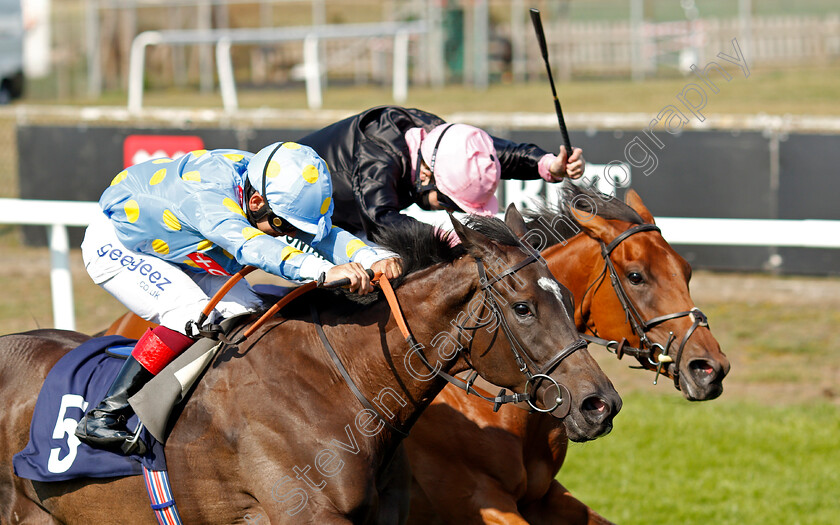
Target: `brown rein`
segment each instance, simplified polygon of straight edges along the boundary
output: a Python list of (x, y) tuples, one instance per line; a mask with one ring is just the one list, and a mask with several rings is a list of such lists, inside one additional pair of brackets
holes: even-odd
[[(202, 326), (215, 307), (232, 287), (256, 268), (252, 266), (247, 266), (230, 278), (214, 295), (202, 311), (198, 319), (187, 323), (187, 334), (191, 336), (200, 335), (229, 344), (238, 345), (252, 335), (271, 318), (292, 301), (302, 295), (318, 287), (334, 288), (349, 285), (349, 278), (323, 284), (322, 280), (308, 282), (296, 288), (281, 298), (235, 340), (230, 340), (219, 325)], [(470, 394), (475, 395), (494, 404), (494, 411), (498, 410), (502, 404), (511, 403), (530, 402), (530, 393), (514, 393), (508, 396), (504, 388), (495, 396), (473, 384), (478, 375), (475, 371), (465, 381), (439, 370), (435, 372), (448, 382)], [(395, 292), (388, 278), (379, 272), (374, 274), (368, 270), (371, 275), (371, 283), (377, 283), (386, 299), (396, 323), (406, 341), (412, 348), (418, 345), (408, 326)], [(407, 435), (405, 432), (393, 426), (371, 406), (355, 385), (327, 339), (317, 315), (317, 310), (313, 307), (312, 312), (317, 331), (328, 352), (354, 394), (368, 408), (373, 410), (388, 427), (400, 434)], [(560, 353), (550, 364), (549, 369), (554, 367), (565, 357), (581, 346), (582, 341), (578, 341)], [(532, 256), (486, 284), (483, 288), (489, 287), (494, 282), (537, 259)], [(422, 353), (417, 352), (423, 364), (431, 370), (435, 370)], [(548, 377), (539, 369), (537, 374), (533, 378), (528, 374), (529, 380)], [(522, 359), (516, 349), (512, 348), (518, 362)], [(477, 260), (480, 274), (484, 274), (481, 262)], [(506, 333), (510, 340), (512, 334)], [(562, 388), (557, 384), (558, 392)], [(506, 332), (510, 331), (504, 326)]]
[[(411, 345), (416, 345), (416, 342), (408, 327), (400, 306), (398, 299), (389, 280), (383, 276), (379, 280), (380, 287), (390, 307), (395, 320), (405, 340)], [(496, 405), (497, 411), (499, 404), (503, 402), (493, 397), (492, 394), (472, 384), (476, 377), (474, 376), (466, 382), (462, 381), (463, 385), (452, 383), (456, 386), (464, 390), (469, 394), (471, 390), (481, 397), (487, 400), (493, 399)], [(432, 368), (423, 356), (424, 364)]]
[[(198, 319), (187, 324), (187, 335), (194, 333), (207, 337), (224, 340), (217, 326), (211, 326), (207, 328), (201, 327), (215, 307), (228, 292), (243, 278), (257, 268), (253, 266), (247, 266), (228, 279), (222, 287), (216, 292), (202, 311)], [(334, 282), (326, 283), (319, 281), (311, 281), (295, 288), (276, 302), (235, 341), (223, 341), (234, 344), (239, 344), (254, 333), (274, 315), (296, 298), (318, 287), (335, 288), (349, 284), (349, 279), (342, 279)], [(375, 282), (381, 279), (388, 280), (379, 273), (372, 275), (371, 282)], [(406, 326), (403, 320), (402, 326)], [(401, 318), (401, 314), (396, 317)]]

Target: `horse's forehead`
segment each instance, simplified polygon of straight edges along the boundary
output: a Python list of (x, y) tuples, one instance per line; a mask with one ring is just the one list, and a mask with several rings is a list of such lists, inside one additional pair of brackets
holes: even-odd
[(641, 232), (627, 238), (618, 245), (623, 248), (620, 252), (622, 257), (629, 260), (633, 260), (637, 259), (649, 265), (654, 265), (658, 263), (667, 262), (674, 260), (675, 251), (666, 243), (662, 237), (654, 232)]
[(613, 260), (623, 268), (628, 264), (638, 260), (648, 271), (662, 279), (662, 284), (673, 287), (680, 281), (686, 281), (691, 273), (691, 268), (688, 262), (677, 252), (658, 234), (638, 234), (630, 237), (619, 245), (622, 249), (614, 252)]
[(541, 288), (554, 295), (568, 317), (570, 315), (566, 308), (562, 289), (556, 281), (556, 280), (546, 277), (540, 277), (537, 281), (537, 283)]

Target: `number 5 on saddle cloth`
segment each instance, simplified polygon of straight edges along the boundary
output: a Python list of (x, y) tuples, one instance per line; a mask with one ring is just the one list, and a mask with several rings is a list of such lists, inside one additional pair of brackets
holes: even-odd
[[(116, 477), (142, 474), (142, 467), (156, 471), (165, 470), (164, 443), (170, 429), (170, 416), (175, 405), (184, 400), (200, 375), (223, 345), (216, 340), (202, 338), (180, 355), (160, 374), (130, 400), (135, 413), (128, 420), (128, 428), (138, 429), (135, 437), (148, 444), (149, 450), (144, 455), (130, 454), (125, 456), (106, 450), (91, 447), (79, 441), (74, 434), (75, 427), (88, 409), (101, 401), (137, 341), (120, 336), (112, 335), (91, 339), (63, 356), (50, 370), (39, 394), (30, 426), (30, 439), (26, 447), (13, 458), (14, 472), (20, 477), (37, 481), (62, 481), (82, 477)], [(227, 291), (254, 267), (250, 267), (233, 277), (213, 299), (205, 311), (210, 312)], [(200, 328), (201, 332), (218, 335), (225, 333), (243, 319), (239, 317), (227, 320), (220, 326)]]

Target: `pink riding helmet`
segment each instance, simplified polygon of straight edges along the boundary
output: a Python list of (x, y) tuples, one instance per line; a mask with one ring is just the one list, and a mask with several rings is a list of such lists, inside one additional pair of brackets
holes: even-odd
[(423, 158), (434, 174), (436, 186), (443, 193), (454, 201), (465, 212), (488, 216), (498, 213), (498, 201), (495, 194), (501, 175), (501, 167), (491, 137), (485, 131), (466, 124), (444, 124), (436, 127), (426, 135), (420, 147)]

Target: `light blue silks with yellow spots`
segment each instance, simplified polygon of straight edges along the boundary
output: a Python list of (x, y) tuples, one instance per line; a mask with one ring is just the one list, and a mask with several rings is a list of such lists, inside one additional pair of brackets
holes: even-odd
[[(233, 274), (246, 265), (255, 266), (269, 273), (293, 280), (316, 278), (334, 263), (359, 262), (366, 267), (384, 257), (350, 233), (329, 224), (332, 211), (331, 185), (325, 163), (316, 156), (320, 164), (313, 164), (312, 150), (286, 143), (278, 152), (283, 151), (282, 157), (273, 156), (271, 160), (279, 160), (279, 172), (267, 180), (268, 199), (278, 198), (284, 207), (275, 211), (297, 226), (311, 220), (307, 230), (298, 234), (297, 238), (313, 247), (326, 261), (291, 246), (278, 237), (267, 235), (250, 224), (243, 209), (243, 183), (254, 154), (232, 149), (195, 151), (175, 159), (155, 159), (132, 166), (118, 174), (100, 198), (100, 205), (113, 224), (121, 241), (127, 248), (163, 259), (194, 271), (203, 271), (218, 275)], [(282, 180), (290, 183), (290, 193), (286, 197)], [(142, 262), (127, 261), (122, 264), (136, 264), (142, 272)]]
[(329, 233), (333, 209), (331, 180), (327, 165), (312, 148), (292, 142), (279, 142), (270, 145), (259, 151), (250, 161), (247, 168), (247, 176), (253, 188), (262, 194), (265, 183), (265, 193), (263, 197), (267, 199), (270, 207), (275, 214), (288, 221), (298, 229), (314, 235), (313, 245), (318, 243)]

